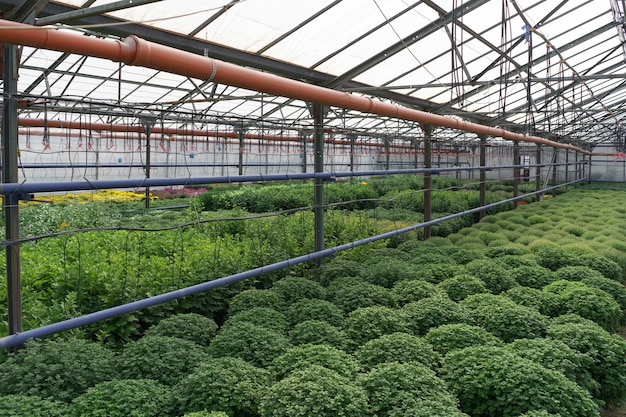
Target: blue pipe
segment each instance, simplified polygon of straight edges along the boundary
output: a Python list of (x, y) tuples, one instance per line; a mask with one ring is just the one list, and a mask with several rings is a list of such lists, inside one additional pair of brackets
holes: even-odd
[(351, 249), (380, 240), (387, 239), (406, 233), (464, 216), (486, 210), (524, 198), (562, 187), (571, 185), (585, 180), (579, 179), (544, 189), (458, 213), (453, 214), (416, 225), (410, 226), (361, 240), (301, 256), (207, 282), (118, 306), (66, 320), (38, 328), (7, 336), (0, 339), (0, 349), (5, 349), (20, 345), (31, 339), (41, 338), (98, 322), (176, 300), (180, 298), (212, 290), (216, 288), (235, 283), (264, 274), (333, 255), (339, 252)]
[(537, 165), (518, 165), (482, 167), (418, 168), (420, 169), (377, 170), (353, 172), (305, 173), (240, 175), (211, 177), (161, 178), (118, 180), (107, 180), (29, 183), (6, 183), (0, 184), (0, 194), (8, 195), (16, 193), (23, 194), (31, 194), (45, 192), (80, 191), (100, 189), (120, 189), (167, 186), (179, 186), (244, 182), (275, 181), (287, 181), (320, 178), (324, 180), (331, 181), (336, 178), (368, 176), (415, 174), (467, 171), (484, 169), (488, 170), (554, 166), (554, 164), (539, 164)]

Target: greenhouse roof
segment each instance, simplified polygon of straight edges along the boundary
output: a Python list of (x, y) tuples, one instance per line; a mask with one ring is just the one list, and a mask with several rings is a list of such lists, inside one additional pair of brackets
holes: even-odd
[[(78, 32), (86, 36), (120, 39), (131, 35), (186, 51), (316, 85), (373, 98), (416, 109), (579, 145), (623, 141), (622, 121), (626, 102), (624, 0), (292, 0), (78, 0), (56, 1), (34, 0), (0, 0), (6, 19)], [(76, 109), (96, 115), (100, 120), (112, 120), (110, 107), (158, 110), (174, 121), (179, 116), (246, 119), (253, 123), (311, 125), (311, 109), (305, 102), (150, 69), (62, 52), (24, 47), (20, 59), (18, 93), (31, 103), (20, 110), (23, 117), (64, 118), (69, 111), (76, 118)], [(422, 134), (419, 125), (335, 108), (328, 112), (325, 124), (358, 131), (407, 136)], [(448, 130), (439, 133), (453, 139), (468, 135)]]

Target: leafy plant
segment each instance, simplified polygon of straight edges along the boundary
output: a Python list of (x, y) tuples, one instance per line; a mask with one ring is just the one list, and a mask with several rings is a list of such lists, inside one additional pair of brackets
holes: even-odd
[(404, 333), (393, 333), (370, 340), (358, 348), (354, 354), (364, 369), (369, 370), (380, 364), (392, 362), (405, 363), (409, 363), (413, 362), (422, 364), (429, 367), (436, 365), (440, 360), (439, 356), (427, 342), (422, 338)]
[(461, 274), (445, 280), (438, 284), (438, 287), (442, 289), (448, 296), (452, 300), (457, 302), (462, 300), (468, 296), (474, 294), (483, 293), (487, 293), (488, 290), (482, 281), (474, 276), (466, 274)]
[(348, 343), (346, 336), (342, 331), (325, 321), (315, 320), (307, 320), (295, 325), (289, 333), (289, 335), (291, 342), (294, 346), (306, 344), (326, 344), (341, 349), (346, 348)]
[(507, 291), (504, 295), (512, 300), (516, 303), (523, 306), (534, 308), (542, 314), (548, 316), (553, 317), (560, 314), (560, 301), (558, 295), (530, 287), (518, 286)]
[(409, 333), (416, 335), (425, 335), (429, 329), (446, 324), (466, 322), (467, 318), (467, 313), (461, 308), (459, 304), (451, 300), (446, 296), (436, 296), (425, 298), (405, 305), (402, 310), (406, 318), (406, 323)]
[(268, 372), (240, 359), (223, 357), (206, 362), (182, 380), (174, 387), (173, 392), (177, 400), (178, 412), (185, 413), (205, 411), (214, 412), (221, 411), (231, 416), (252, 417), (258, 416), (258, 410), (260, 402), (264, 395), (270, 380)]
[(239, 358), (247, 361), (256, 366), (265, 367), (271, 363), (273, 359), (288, 350), (292, 346), (287, 338), (281, 334), (269, 329), (246, 322), (241, 322), (226, 327), (221, 330), (214, 339), (208, 348), (208, 352), (215, 357), (230, 357)]
[(333, 371), (340, 375), (349, 379), (353, 379), (356, 375), (359, 369), (359, 365), (352, 356), (338, 349), (328, 345), (320, 345), (309, 344), (298, 346), (288, 350), (283, 354), (273, 360), (269, 370), (271, 374), (276, 380), (280, 380), (286, 377), (294, 371), (304, 369), (313, 365), (318, 365)]
[(282, 297), (279, 293), (268, 290), (256, 289), (247, 289), (237, 294), (231, 299), (228, 311), (231, 316), (244, 311), (257, 307), (275, 308), (283, 303)]
[(343, 313), (339, 308), (327, 300), (315, 299), (302, 299), (291, 304), (286, 313), (287, 320), (291, 325), (295, 325), (304, 321), (311, 320), (316, 320), (325, 321), (334, 326), (341, 326), (344, 320)]
[[(366, 282), (388, 288), (392, 287), (398, 281), (419, 279), (420, 275), (413, 265), (407, 261), (402, 260), (389, 257), (378, 256), (370, 259), (361, 271), (360, 275)], [(400, 254), (405, 252), (398, 251)]]
[(401, 332), (405, 330), (405, 319), (399, 310), (394, 309), (382, 306), (371, 306), (357, 309), (351, 312), (345, 320), (343, 329), (353, 348), (360, 346), (369, 340), (374, 339), (383, 335), (397, 332)]
[(487, 289), (493, 294), (500, 294), (518, 285), (517, 283), (510, 273), (510, 269), (507, 265), (495, 258), (493, 259), (488, 258), (472, 261), (465, 265), (467, 272), (483, 281)]
[(341, 278), (336, 280), (328, 288), (328, 300), (342, 310), (346, 314), (359, 308), (377, 306), (385, 306), (389, 307), (394, 305), (394, 301), (389, 290), (383, 287), (366, 283), (357, 278)]
[(200, 411), (198, 412), (192, 412), (184, 414), (183, 417), (229, 417), (227, 413), (220, 411)]
[(191, 341), (167, 336), (145, 336), (140, 340), (126, 344), (119, 356), (120, 364), (119, 376), (124, 379), (151, 379), (168, 386), (173, 385), (203, 362), (210, 358), (203, 347)]
[(175, 337), (191, 341), (203, 346), (207, 346), (215, 335), (217, 331), (218, 327), (214, 320), (204, 316), (194, 313), (180, 313), (164, 319), (157, 324), (152, 326), (144, 333), (144, 337), (151, 336), (164, 336)]
[(101, 345), (96, 343), (78, 339), (63, 340), (33, 341), (27, 343), (17, 354), (9, 356), (6, 362), (0, 364), (0, 392), (4, 395), (12, 394), (31, 395), (67, 402), (81, 394), (91, 387), (101, 382), (114, 378), (115, 374), (116, 360), (114, 353)]
[(354, 261), (340, 258), (327, 261), (321, 266), (319, 273), (319, 282), (326, 288), (335, 278), (358, 276), (362, 267), (361, 263)]
[(326, 290), (318, 282), (308, 279), (300, 277), (286, 277), (276, 282), (271, 290), (272, 291), (277, 293), (287, 306), (299, 300), (307, 298), (312, 299), (326, 299)]
[(477, 324), (504, 341), (509, 342), (521, 338), (527, 338), (544, 337), (548, 323), (548, 318), (542, 315), (535, 309), (519, 305), (510, 299), (502, 295), (482, 294), (476, 294), (468, 297), (460, 303), (468, 313), (470, 322)]
[(461, 409), (472, 416), (478, 417), (495, 415), (505, 417), (517, 416), (529, 411), (542, 410), (551, 413), (574, 417), (599, 417), (598, 411), (588, 392), (558, 372), (547, 369), (534, 362), (513, 354), (503, 347), (485, 346), (476, 346), (450, 352), (444, 359), (440, 373), (451, 391), (460, 401)]
[(558, 274), (547, 268), (537, 265), (520, 265), (510, 270), (510, 275), (519, 285), (536, 289), (541, 289), (547, 285), (559, 279)]
[(174, 399), (171, 393), (170, 389), (152, 380), (116, 380), (104, 382), (90, 388), (72, 401), (71, 415), (77, 417), (89, 416), (116, 417), (126, 417), (130, 415), (138, 417), (156, 417), (170, 414), (174, 407)]
[(272, 308), (266, 307), (255, 307), (248, 310), (230, 316), (223, 326), (222, 330), (231, 326), (235, 326), (240, 323), (249, 323), (272, 330), (278, 333), (285, 333), (287, 326), (287, 320), (284, 314)]
[(578, 256), (575, 260), (575, 264), (589, 267), (601, 273), (606, 277), (620, 282), (624, 282), (624, 272), (621, 266), (616, 262), (603, 255), (596, 253), (586, 253)]
[(410, 406), (412, 401), (427, 400), (432, 400), (449, 407), (456, 407), (456, 399), (448, 391), (445, 383), (437, 377), (434, 371), (419, 363), (392, 363), (379, 364), (360, 378), (360, 383), (369, 396), (369, 415), (388, 415), (393, 409), (397, 413), (399, 409)]
[(457, 323), (455, 324), (448, 324), (433, 328), (424, 336), (424, 340), (438, 353), (443, 356), (452, 351), (474, 346), (500, 346), (503, 344), (501, 340), (481, 327), (471, 325), (464, 323)]
[(18, 416), (39, 417), (66, 417), (69, 413), (69, 408), (67, 404), (63, 402), (40, 398), (36, 396), (22, 395), (7, 395), (0, 397), (0, 417), (14, 417)]
[(529, 245), (535, 259), (539, 265), (549, 269), (555, 271), (563, 267), (574, 265), (577, 263), (577, 258), (556, 243), (545, 240), (540, 240)]
[(298, 370), (271, 386), (261, 404), (260, 411), (261, 417), (362, 417), (365, 413), (367, 405), (366, 393), (353, 381), (319, 365), (313, 365), (304, 369)]

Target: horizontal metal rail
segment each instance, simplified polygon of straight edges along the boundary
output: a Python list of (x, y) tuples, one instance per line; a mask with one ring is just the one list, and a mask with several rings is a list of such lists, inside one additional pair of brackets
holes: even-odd
[(232, 284), (267, 273), (334, 255), (339, 252), (351, 249), (381, 240), (395, 237), (402, 234), (442, 223), (446, 221), (493, 208), (555, 189), (575, 184), (585, 179), (579, 179), (490, 204), (439, 218), (426, 222), (396, 230), (372, 237), (290, 259), (203, 283), (144, 299), (66, 320), (38, 328), (7, 336), (0, 339), (0, 349), (6, 349), (24, 344), (28, 340), (42, 338), (84, 326), (176, 300), (185, 297), (209, 291), (224, 286)]

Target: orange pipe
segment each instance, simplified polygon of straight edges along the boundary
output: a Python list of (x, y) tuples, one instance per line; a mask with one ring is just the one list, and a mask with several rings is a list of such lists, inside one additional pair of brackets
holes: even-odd
[(133, 35), (121, 41), (82, 36), (74, 33), (47, 28), (42, 28), (0, 19), (0, 43), (16, 44), (107, 59), (117, 62), (150, 68), (203, 80), (206, 80), (251, 90), (311, 102), (412, 121), (424, 124), (449, 128), (516, 141), (533, 143), (566, 149), (570, 149), (586, 154), (591, 152), (570, 145), (560, 143), (534, 136), (527, 136), (501, 129), (447, 117), (330, 89), (253, 70), (143, 40)]

